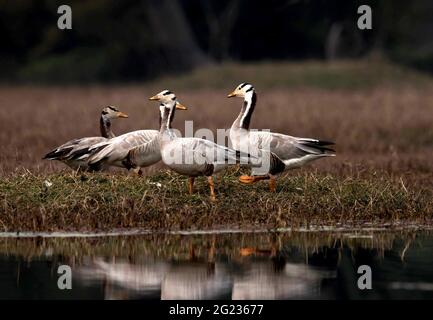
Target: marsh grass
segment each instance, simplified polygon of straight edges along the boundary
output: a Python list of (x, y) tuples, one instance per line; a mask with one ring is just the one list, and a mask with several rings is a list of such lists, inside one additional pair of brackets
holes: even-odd
[[(268, 193), (266, 182), (249, 186), (238, 184), (239, 169), (233, 169), (222, 176), (217, 188), (217, 200), (214, 204), (209, 198), (208, 188), (204, 179), (198, 179), (193, 196), (186, 193), (186, 179), (168, 171), (161, 171), (154, 175), (142, 178), (133, 176), (100, 174), (77, 175), (69, 173), (47, 175), (36, 175), (26, 172), (5, 179), (0, 182), (0, 200), (1, 204), (0, 227), (2, 231), (49, 231), (64, 230), (97, 231), (121, 228), (141, 228), (153, 230), (178, 230), (211, 229), (230, 226), (242, 228), (252, 228), (307, 227), (314, 224), (327, 225), (346, 224), (355, 225), (367, 222), (374, 224), (409, 221), (413, 223), (430, 224), (433, 214), (432, 190), (419, 185), (406, 185), (401, 177), (396, 177), (378, 172), (365, 173), (362, 177), (337, 177), (317, 172), (303, 172), (280, 178), (276, 194)], [(45, 186), (46, 179), (52, 183), (51, 187)]]

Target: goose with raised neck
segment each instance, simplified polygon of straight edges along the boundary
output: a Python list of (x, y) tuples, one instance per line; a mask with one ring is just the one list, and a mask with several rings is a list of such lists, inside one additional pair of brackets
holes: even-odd
[[(230, 136), (232, 144), (236, 150), (252, 150), (256, 149), (258, 153), (267, 154), (266, 161), (269, 161), (267, 168), (267, 172), (259, 172), (254, 166), (250, 175), (245, 175), (240, 177), (240, 182), (247, 184), (254, 183), (261, 180), (269, 180), (269, 188), (272, 192), (276, 192), (276, 175), (277, 175), (287, 170), (301, 167), (314, 160), (325, 157), (335, 156), (335, 151), (329, 147), (333, 142), (323, 140), (307, 138), (300, 138), (278, 133), (273, 133), (269, 131), (250, 131), (250, 123), (257, 101), (257, 95), (253, 86), (248, 83), (240, 83), (235, 90), (228, 95), (229, 98), (234, 97), (240, 97), (244, 99), (242, 108), (238, 116), (234, 122), (230, 130)], [(265, 150), (262, 146), (266, 146)]]
[(216, 201), (214, 186), (214, 175), (224, 169), (231, 164), (235, 164), (240, 161), (247, 162), (249, 157), (229, 148), (217, 144), (211, 141), (194, 137), (179, 137), (174, 134), (171, 125), (175, 115), (176, 106), (180, 105), (174, 93), (164, 90), (150, 99), (152, 100), (159, 101), (161, 114), (160, 141), (162, 160), (167, 167), (176, 172), (182, 175), (188, 176), (189, 180), (188, 189), (191, 195), (193, 192), (194, 179), (199, 176), (206, 176), (209, 185), (211, 200)]

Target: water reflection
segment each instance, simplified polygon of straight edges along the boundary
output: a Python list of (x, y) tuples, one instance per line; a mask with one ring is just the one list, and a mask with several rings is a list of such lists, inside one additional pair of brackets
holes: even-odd
[(323, 279), (328, 279), (335, 278), (335, 272), (329, 272), (313, 268), (307, 265), (301, 264), (286, 263), (280, 270), (276, 270), (274, 265), (264, 262), (259, 262), (250, 266), (245, 275), (235, 279), (233, 286), (232, 298), (237, 300), (242, 299), (286, 299), (314, 297), (320, 296), (321, 283)]
[(169, 268), (169, 264), (162, 262), (149, 262), (137, 265), (124, 262), (107, 262), (100, 258), (96, 258), (92, 263), (83, 266), (78, 269), (80, 280), (87, 285), (94, 285), (100, 282), (104, 283), (104, 294), (106, 299), (112, 299), (132, 297), (140, 295), (141, 296), (152, 295), (160, 290), (161, 283), (165, 275)]
[[(361, 235), (352, 235), (337, 233), (244, 234), (209, 236), (182, 236), (178, 235), (100, 238), (86, 239), (0, 239), (0, 298), (43, 298), (126, 299), (326, 299), (425, 298), (433, 298), (433, 254), (433, 237), (428, 233), (401, 233), (377, 232)], [(59, 264), (69, 264), (73, 269), (74, 283), (72, 292), (61, 292), (56, 287), (57, 276), (55, 270)], [(361, 263), (372, 266), (375, 281), (373, 290), (366, 292), (360, 291), (356, 285), (357, 276), (356, 269)], [(37, 290), (29, 291), (36, 286)]]

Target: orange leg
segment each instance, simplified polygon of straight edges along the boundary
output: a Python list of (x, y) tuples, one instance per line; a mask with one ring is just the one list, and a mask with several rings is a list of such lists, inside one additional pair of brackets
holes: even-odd
[(221, 175), (216, 175), (216, 180), (217, 184), (220, 184), (222, 182), (222, 178)]
[(240, 249), (240, 255), (243, 256), (249, 256), (257, 252), (256, 248), (250, 247), (245, 247)]
[(194, 260), (196, 259), (195, 250), (193, 245), (190, 241), (189, 250), (189, 260)]
[(216, 245), (216, 241), (215, 234), (212, 238), (211, 245), (208, 252), (208, 262), (213, 262), (215, 261)]
[(195, 179), (195, 177), (189, 177), (189, 186), (188, 184), (189, 189), (189, 193), (190, 195), (193, 194), (193, 187)]
[(207, 176), (210, 189), (211, 199), (213, 201), (217, 200), (216, 199), (214, 188), (214, 183), (213, 176), (209, 176), (208, 178)]
[(269, 181), (269, 188), (270, 192), (271, 192), (275, 193), (276, 191), (276, 180), (274, 176), (270, 176)]
[(132, 173), (132, 175), (142, 176), (142, 172), (141, 167), (137, 166), (133, 166), (128, 169), (130, 173), (131, 171)]
[(267, 175), (263, 176), (252, 176), (244, 175), (239, 178), (239, 180), (240, 182), (246, 184), (252, 184), (262, 180), (267, 180), (271, 178)]

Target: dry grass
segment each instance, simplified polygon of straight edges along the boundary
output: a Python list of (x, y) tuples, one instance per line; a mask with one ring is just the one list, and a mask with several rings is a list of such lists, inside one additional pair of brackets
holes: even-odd
[[(403, 180), (389, 175), (384, 172), (363, 174), (357, 177), (335, 177), (317, 172), (298, 174), (290, 178), (282, 178), (275, 194), (268, 192), (265, 184), (247, 186), (237, 183), (240, 172), (227, 172), (218, 186), (218, 200), (214, 203), (210, 201), (208, 189), (204, 179), (197, 182), (195, 195), (187, 195), (185, 178), (167, 171), (144, 178), (121, 175), (96, 174), (77, 176), (72, 174), (35, 176), (27, 173), (4, 179), (0, 184), (0, 203), (4, 214), (0, 215), (0, 231), (110, 230), (117, 228), (142, 228), (155, 230), (204, 229), (225, 227), (254, 228), (307, 227), (311, 225), (358, 225), (367, 222), (378, 224), (391, 221), (418, 223), (422, 225), (430, 224), (433, 217), (433, 193), (420, 184), (406, 184)], [(45, 178), (54, 184), (49, 188), (44, 187)]]
[[(2, 148), (0, 155), (1, 197), (0, 226), (3, 230), (20, 229), (40, 230), (45, 228), (80, 228), (133, 226), (173, 228), (182, 227), (209, 227), (211, 223), (268, 223), (282, 213), (284, 223), (307, 223), (314, 221), (360, 220), (365, 219), (377, 220), (394, 218), (413, 219), (431, 218), (431, 198), (433, 187), (433, 83), (428, 77), (390, 66), (380, 67), (369, 62), (332, 64), (307, 63), (302, 65), (223, 66), (218, 78), (217, 67), (176, 79), (164, 79), (148, 85), (68, 87), (0, 87), (0, 141)], [(263, 184), (247, 189), (237, 184), (234, 177), (227, 176), (229, 183), (219, 192), (224, 195), (218, 205), (212, 205), (207, 201), (205, 185), (200, 196), (185, 197), (183, 180), (171, 175), (160, 175), (156, 178), (169, 185), (161, 197), (161, 191), (143, 181), (120, 175), (106, 177), (98, 175), (81, 184), (67, 174), (54, 174), (65, 168), (62, 164), (41, 160), (42, 156), (52, 148), (72, 138), (97, 135), (100, 108), (109, 104), (117, 105), (131, 116), (128, 120), (117, 120), (113, 125), (117, 134), (143, 128), (158, 128), (157, 107), (146, 98), (167, 87), (176, 92), (180, 101), (190, 107), (190, 111), (177, 113), (174, 127), (182, 129), (186, 120), (194, 120), (194, 128), (229, 128), (240, 109), (242, 100), (224, 98), (237, 84), (248, 80), (256, 86), (260, 98), (251, 126), (299, 136), (323, 138), (336, 141), (338, 157), (317, 162), (303, 170), (290, 173), (293, 178), (281, 181), (278, 195), (268, 195)], [(56, 196), (40, 200), (41, 183), (47, 176), (56, 183)], [(244, 212), (235, 214), (239, 195), (252, 201), (245, 204)], [(105, 214), (116, 212), (114, 220), (103, 224)], [(317, 191), (312, 193), (304, 188), (300, 196), (296, 190), (306, 185)], [(151, 174), (162, 167), (158, 164), (146, 171)], [(93, 214), (95, 200), (98, 204), (97, 216)], [(31, 212), (35, 213), (32, 219), (25, 218)], [(100, 178), (107, 182), (96, 183)], [(351, 86), (341, 85), (351, 81)], [(22, 176), (24, 167), (28, 172)], [(362, 81), (354, 80), (359, 75)]]

